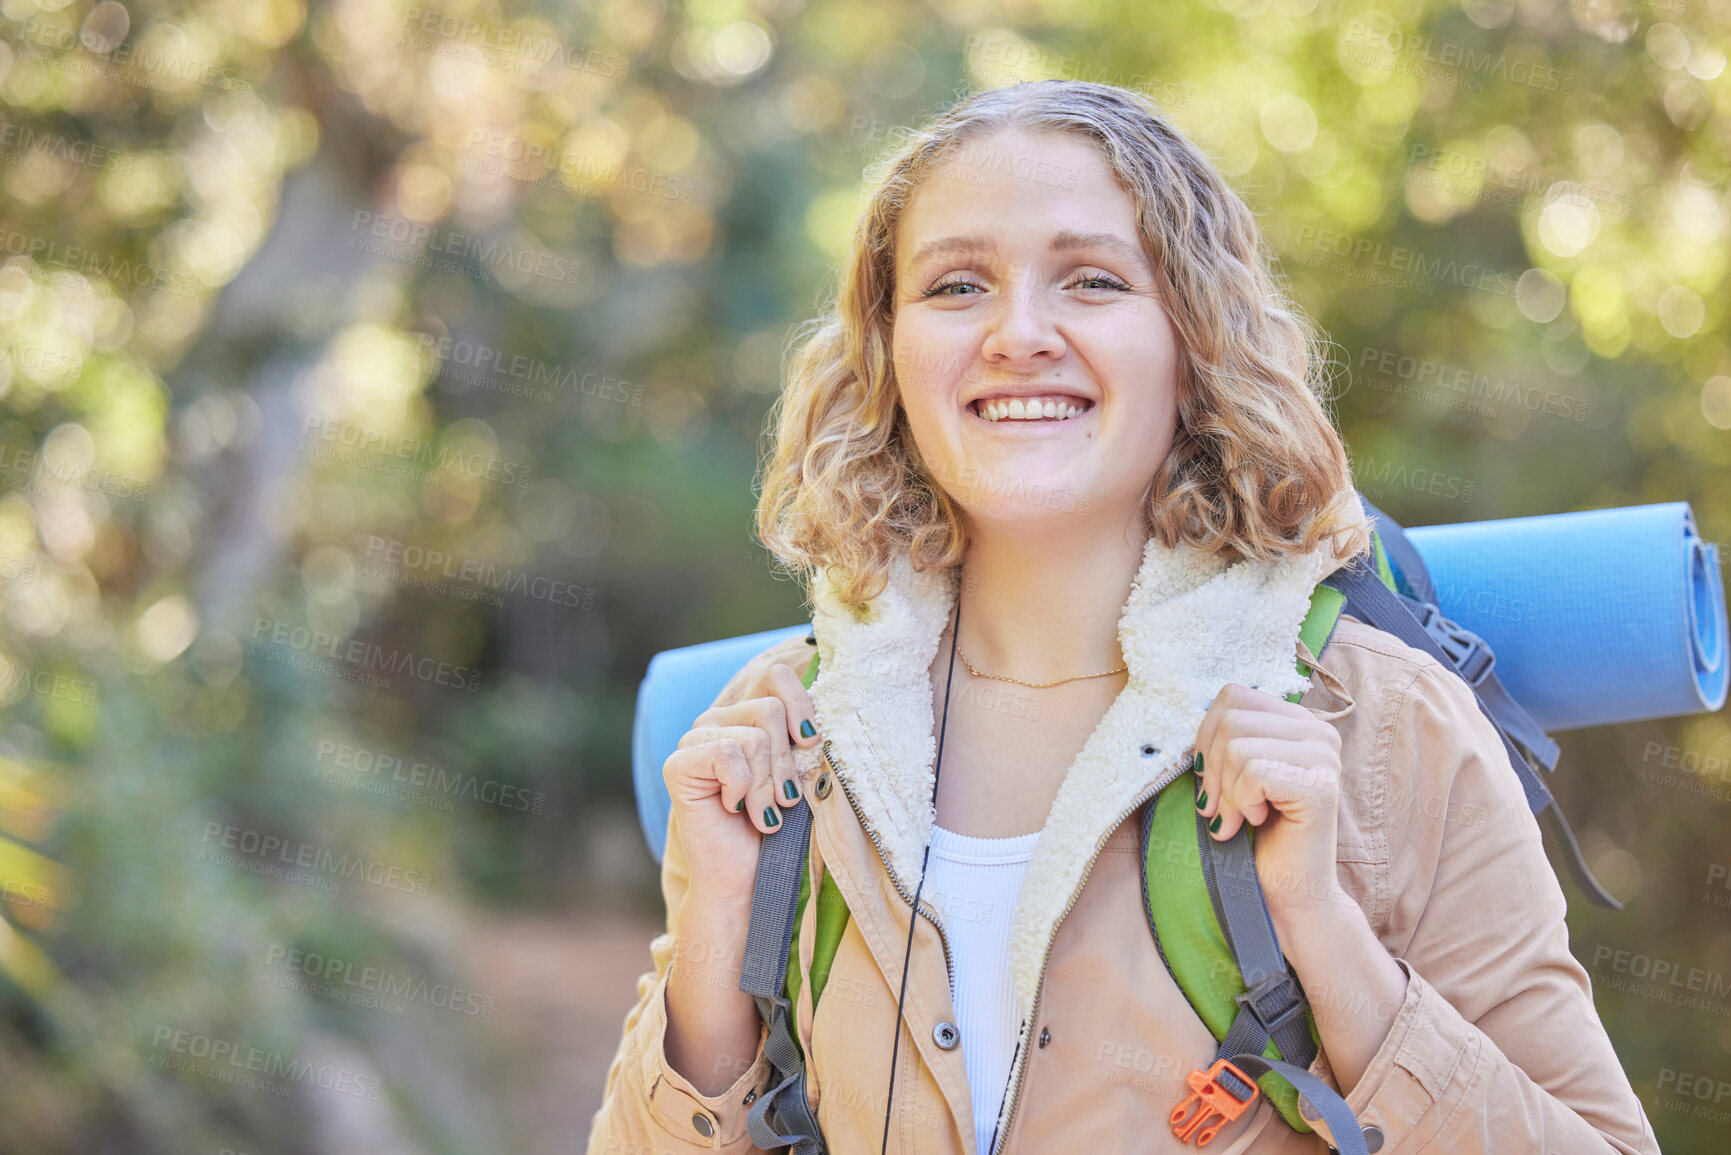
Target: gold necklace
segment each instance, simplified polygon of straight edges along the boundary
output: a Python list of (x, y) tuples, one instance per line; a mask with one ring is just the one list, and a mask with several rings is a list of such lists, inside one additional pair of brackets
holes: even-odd
[(1001, 676), (986, 674), (974, 667), (957, 645), (956, 653), (970, 674), (976, 677), (1013, 683), (1031, 688), (1048, 688), (1074, 681), (1105, 677), (1127, 672), (1127, 665), (1121, 666), (1117, 669), (1100, 673), (1075, 676), (1050, 682), (1037, 683)]

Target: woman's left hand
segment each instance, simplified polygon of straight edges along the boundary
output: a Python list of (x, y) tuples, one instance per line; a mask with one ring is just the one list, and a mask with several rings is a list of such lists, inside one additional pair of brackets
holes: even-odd
[(1257, 828), (1254, 844), (1255, 861), (1271, 914), (1338, 901), (1342, 894), (1335, 867), (1340, 778), (1340, 736), (1334, 727), (1304, 707), (1276, 695), (1229, 682), (1221, 688), (1200, 724), (1196, 748), (1202, 777), (1197, 798), (1199, 813), (1209, 820), (1210, 835), (1221, 842), (1233, 836), (1246, 820)]

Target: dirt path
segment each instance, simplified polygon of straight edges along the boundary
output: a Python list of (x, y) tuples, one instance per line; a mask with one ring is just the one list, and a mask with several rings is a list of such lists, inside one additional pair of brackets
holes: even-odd
[(477, 924), (469, 963), (497, 992), (497, 1032), (513, 1043), (518, 1061), (500, 1104), (531, 1142), (522, 1155), (568, 1155), (585, 1147), (592, 1115), (599, 1107), (607, 1068), (618, 1044), (624, 1017), (636, 1000), (635, 979), (650, 968), (649, 941), (663, 928), (657, 920), (608, 914), (573, 918), (503, 918)]

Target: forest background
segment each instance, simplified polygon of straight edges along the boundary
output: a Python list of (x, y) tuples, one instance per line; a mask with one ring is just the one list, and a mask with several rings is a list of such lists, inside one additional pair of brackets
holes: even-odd
[[(0, 0), (0, 1152), (555, 1152), (581, 1142), (660, 915), (657, 880), (632, 808), (628, 740), (637, 683), (655, 651), (805, 621), (801, 596), (751, 540), (752, 477), (792, 326), (820, 309), (873, 164), (912, 126), (973, 90), (1056, 76), (1141, 90), (1204, 149), (1256, 210), (1289, 291), (1333, 339), (1332, 402), (1364, 493), (1414, 526), (1687, 499), (1707, 539), (1731, 542), (1728, 0), (1339, 0), (934, 0), (426, 0)], [(1559, 792), (1596, 872), (1629, 906), (1615, 915), (1571, 898), (1572, 945), (1594, 979), (1599, 1009), (1668, 1153), (1731, 1148), (1731, 727), (1722, 713), (1564, 734)]]

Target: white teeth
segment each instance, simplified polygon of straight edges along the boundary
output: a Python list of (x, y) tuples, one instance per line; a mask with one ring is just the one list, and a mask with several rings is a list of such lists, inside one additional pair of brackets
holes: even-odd
[(1086, 406), (1052, 400), (1012, 398), (992, 400), (980, 403), (976, 411), (988, 421), (1017, 420), (1064, 420), (1078, 415), (1086, 411)]

